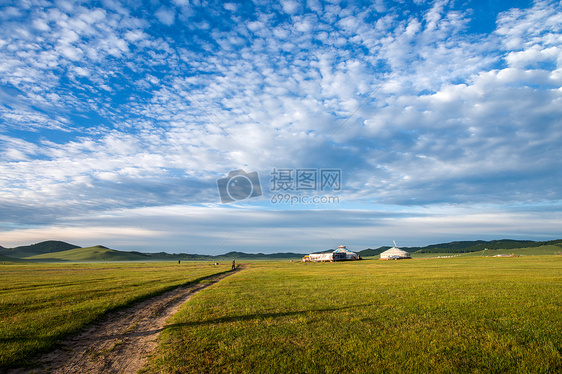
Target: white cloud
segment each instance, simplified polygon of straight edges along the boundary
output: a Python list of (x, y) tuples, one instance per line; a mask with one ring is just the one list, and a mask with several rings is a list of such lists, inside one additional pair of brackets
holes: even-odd
[(550, 61), (560, 68), (562, 60), (562, 50), (555, 46), (547, 48), (542, 48), (538, 45), (534, 45), (529, 48), (515, 52), (510, 52), (505, 59), (509, 65), (509, 66), (517, 68), (536, 67), (540, 63)]
[(118, 245), (120, 238), (126, 238), (127, 242), (132, 237), (139, 238), (139, 242), (148, 238), (161, 237), (164, 233), (132, 227), (105, 227), (101, 226), (91, 227), (68, 227), (53, 226), (35, 229), (27, 229), (17, 230), (1, 233), (6, 247), (21, 245), (21, 243), (34, 243), (44, 241), (46, 237), (50, 240), (60, 240), (69, 242), (73, 244), (86, 247), (110, 242), (114, 242)]
[(232, 209), (221, 207), (189, 207), (176, 205), (153, 208), (140, 208), (110, 212), (93, 216), (74, 219), (61, 225), (35, 229), (21, 229), (2, 233), (4, 247), (9, 247), (41, 241), (46, 238), (66, 241), (83, 246), (99, 244), (123, 250), (159, 251), (211, 254), (220, 254), (235, 250), (250, 252), (296, 252), (305, 253), (333, 248), (342, 243), (355, 250), (391, 244), (394, 239), (402, 246), (420, 246), (434, 243), (432, 239), (436, 236), (450, 240), (496, 239), (505, 237), (543, 240), (555, 237), (550, 234), (558, 228), (562, 220), (559, 212), (549, 219), (539, 212), (509, 212), (495, 211), (493, 207), (486, 207), (487, 212), (483, 213), (476, 207), (468, 210), (445, 206), (399, 214), (400, 208), (395, 206), (393, 213), (373, 210), (317, 210), (279, 211)]
[(299, 10), (300, 6), (298, 2), (293, 0), (281, 0), (281, 3), (283, 11), (289, 14), (293, 14), (297, 12)]
[(412, 19), (409, 23), (406, 29), (405, 34), (410, 37), (412, 37), (418, 32), (421, 30), (421, 22), (417, 19)]
[(171, 26), (175, 21), (175, 14), (174, 10), (166, 8), (167, 7), (161, 7), (155, 14), (159, 21), (168, 26)]
[(443, 13), (444, 7), (448, 2), (448, 0), (443, 1), (438, 1), (434, 2), (433, 7), (426, 12), (424, 19), (427, 23), (426, 30), (430, 32), (434, 30), (438, 27), (438, 24), (442, 17), (441, 13)]
[[(472, 204), (559, 201), (560, 159), (556, 153), (561, 140), (560, 44), (559, 5), (540, 1), (530, 8), (500, 14), (497, 32), (477, 36), (465, 34), (468, 17), (446, 2), (433, 2), (426, 13), (403, 15), (376, 5), (361, 8), (347, 5), (284, 2), (282, 18), (270, 7), (256, 5), (255, 15), (228, 5), (211, 8), (189, 7), (201, 13), (197, 21), (178, 25), (189, 38), (172, 33), (158, 34), (163, 28), (116, 3), (107, 2), (103, 10), (75, 5), (30, 10), (26, 21), (22, 12), (2, 12), (10, 27), (0, 27), (0, 40), (6, 40), (0, 58), (3, 88), (0, 92), (4, 158), (0, 163), (5, 203), (26, 205), (30, 199), (40, 205), (58, 201), (45, 208), (45, 221), (60, 220), (62, 210), (78, 211), (83, 204), (86, 212), (167, 204), (217, 201), (214, 179), (238, 167), (265, 173), (273, 167), (340, 167), (346, 171), (348, 203), (362, 202), (409, 206), (445, 204)], [(157, 6), (152, 14), (165, 25), (173, 25), (177, 10)], [(14, 131), (38, 131), (36, 140), (17, 143)], [(229, 15), (224, 19), (203, 20), (209, 11)]]
[(47, 23), (42, 20), (38, 19), (35, 19), (33, 22), (33, 27), (40, 31), (50, 31), (50, 28)]
[(77, 61), (81, 59), (83, 53), (80, 49), (73, 47), (69, 46), (65, 46), (60, 48), (59, 49), (60, 53), (65, 57), (73, 61)]
[(237, 10), (238, 6), (234, 3), (226, 3), (222, 6), (224, 6), (224, 8), (230, 11), (235, 12)]

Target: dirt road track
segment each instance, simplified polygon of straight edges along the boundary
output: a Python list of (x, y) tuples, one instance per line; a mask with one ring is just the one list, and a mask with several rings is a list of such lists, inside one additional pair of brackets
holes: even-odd
[(49, 373), (54, 374), (72, 374), (117, 373), (122, 374), (135, 373), (146, 364), (148, 355), (156, 348), (158, 336), (165, 326), (166, 321), (178, 311), (179, 307), (190, 299), (193, 295), (207, 287), (238, 271), (238, 270), (207, 277), (198, 282), (176, 288), (159, 296), (142, 301), (128, 308), (109, 313), (97, 322), (86, 328), (79, 334), (66, 340), (61, 347), (38, 358), (39, 367), (34, 369), (15, 369), (7, 373), (14, 374)]

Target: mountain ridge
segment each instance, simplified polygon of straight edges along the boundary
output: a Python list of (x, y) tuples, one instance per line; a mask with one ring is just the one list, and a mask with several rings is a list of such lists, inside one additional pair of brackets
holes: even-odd
[(10, 257), (15, 258), (23, 258), (36, 255), (47, 253), (51, 253), (63, 251), (80, 247), (76, 245), (61, 241), (51, 240), (40, 242), (29, 245), (15, 247), (13, 248), (5, 248), (0, 246), (0, 254)]

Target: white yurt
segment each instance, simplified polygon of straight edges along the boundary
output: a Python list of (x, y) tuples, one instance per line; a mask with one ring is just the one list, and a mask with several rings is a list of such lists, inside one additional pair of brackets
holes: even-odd
[(357, 254), (353, 252), (348, 250), (345, 245), (340, 245), (333, 253), (334, 262), (335, 261), (356, 260), (358, 260), (358, 256)]
[(380, 258), (381, 260), (400, 259), (409, 259), (411, 258), (410, 253), (407, 252), (398, 248), (397, 247), (395, 242), (395, 246), (385, 251), (380, 254)]
[(331, 252), (329, 253), (324, 253), (314, 254), (314, 253), (309, 255), (304, 258), (303, 257), (303, 262), (309, 262), (307, 261), (316, 262), (332, 262), (333, 260), (333, 253)]
[(340, 245), (335, 251), (327, 253), (311, 254), (307, 256), (303, 257), (302, 262), (330, 262), (337, 261), (356, 260), (360, 259), (357, 254), (347, 249), (346, 246)]

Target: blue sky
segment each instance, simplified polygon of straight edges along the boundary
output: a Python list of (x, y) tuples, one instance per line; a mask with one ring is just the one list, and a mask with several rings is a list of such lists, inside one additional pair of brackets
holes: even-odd
[[(355, 250), (383, 245), (416, 246), (448, 241), (503, 238), (545, 240), (562, 237), (562, 6), (559, 1), (281, 1), (209, 2), (181, 0), (163, 1), (47, 1), (0, 1), (0, 246), (9, 247), (57, 238), (83, 246), (101, 244), (117, 249), (217, 254), (235, 250), (250, 252), (315, 251), (343, 244)], [(223, 205), (217, 182), (238, 169), (257, 173), (262, 191)], [(296, 190), (297, 172), (308, 171), (308, 177), (329, 170), (340, 170), (342, 188)], [(293, 187), (282, 191), (271, 180), (279, 170), (291, 171)], [(243, 179), (255, 187), (256, 179)]]

